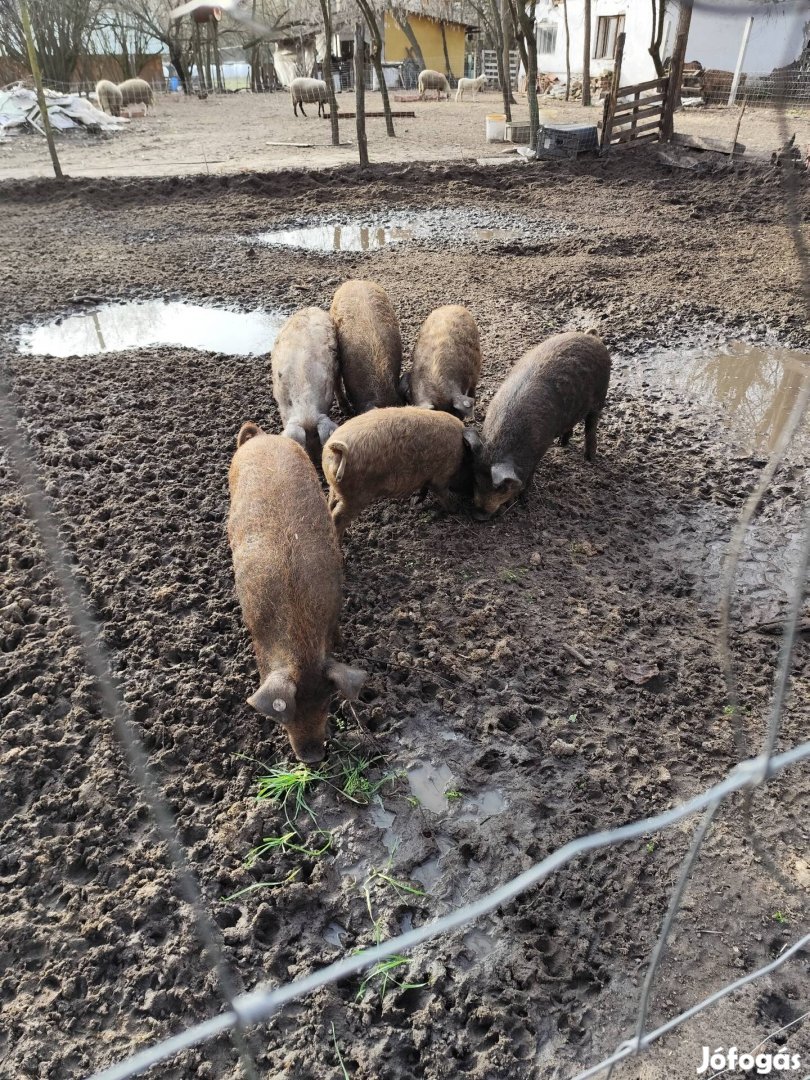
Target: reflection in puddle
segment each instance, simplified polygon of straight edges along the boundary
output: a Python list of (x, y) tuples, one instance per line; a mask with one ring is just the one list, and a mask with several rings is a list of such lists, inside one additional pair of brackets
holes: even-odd
[[(378, 250), (389, 245), (412, 240), (440, 239), (443, 243), (492, 242), (526, 236), (530, 230), (525, 222), (477, 211), (448, 209), (441, 211), (404, 212), (397, 215), (394, 221), (386, 217), (330, 222), (321, 221), (259, 233), (251, 241), (267, 246), (288, 247), (302, 250), (328, 252), (354, 252)], [(537, 226), (545, 236), (561, 227), (545, 224)]]
[(507, 802), (502, 792), (496, 789), (486, 789), (474, 796), (465, 796), (461, 814), (459, 816), (460, 820), (468, 817), (483, 820), (498, 815), (506, 809)]
[(27, 354), (59, 356), (92, 355), (134, 348), (163, 345), (191, 348), (230, 355), (258, 355), (269, 351), (284, 320), (281, 314), (259, 310), (245, 313), (179, 302), (148, 301), (105, 305), (94, 311), (57, 319), (46, 325), (25, 330), (20, 337), (20, 351)]
[(375, 826), (383, 831), (383, 842), (389, 853), (393, 855), (400, 841), (398, 836), (392, 827), (396, 817), (395, 813), (387, 811), (378, 796), (376, 801), (370, 806), (370, 816)]
[[(730, 434), (750, 451), (768, 453), (773, 449), (789, 418), (798, 396), (810, 377), (810, 354), (782, 348), (733, 341), (720, 351), (707, 351), (705, 347), (683, 351), (669, 351), (641, 360), (645, 377), (655, 377), (707, 403), (714, 401), (722, 407), (728, 418)], [(807, 439), (806, 428), (797, 435), (800, 440)]]
[(326, 225), (260, 233), (256, 238), (257, 242), (270, 246), (279, 246), (318, 251), (365, 251), (379, 249), (387, 245), (411, 238), (413, 234), (411, 229), (406, 226), (396, 227), (362, 225), (355, 223)]
[(437, 766), (426, 764), (407, 771), (408, 781), (413, 795), (423, 807), (437, 814), (444, 812), (447, 808), (445, 790), (453, 775), (452, 770), (444, 764)]

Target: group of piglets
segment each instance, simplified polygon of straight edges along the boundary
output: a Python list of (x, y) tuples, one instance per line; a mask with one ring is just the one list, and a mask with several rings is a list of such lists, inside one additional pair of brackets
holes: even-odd
[[(267, 434), (254, 422), (242, 424), (229, 474), (231, 504), (228, 528), (238, 597), (256, 654), (261, 684), (247, 703), (285, 726), (294, 755), (310, 764), (324, 759), (329, 701), (334, 693), (355, 701), (366, 673), (334, 659), (342, 597), (341, 538), (349, 523), (373, 501), (431, 491), (448, 510), (462, 492), (472, 487), (477, 518), (490, 517), (529, 487), (537, 464), (556, 438), (565, 446), (577, 422), (585, 423), (585, 457), (595, 458), (597, 424), (607, 393), (611, 363), (606, 347), (593, 332), (558, 334), (523, 355), (496, 393), (487, 410), (480, 435), (462, 421), (472, 415), (482, 362), (478, 329), (471, 312), (459, 305), (440, 306), (427, 317), (418, 334), (410, 370), (402, 375), (402, 343), (397, 316), (385, 291), (373, 281), (349, 280), (337, 289), (329, 312), (307, 307), (291, 317), (281, 330), (272, 353), (273, 392), (284, 425), (282, 435)], [(335, 396), (348, 419), (339, 426), (329, 416)], [(330, 491), (325, 499), (315, 464), (320, 463)]]

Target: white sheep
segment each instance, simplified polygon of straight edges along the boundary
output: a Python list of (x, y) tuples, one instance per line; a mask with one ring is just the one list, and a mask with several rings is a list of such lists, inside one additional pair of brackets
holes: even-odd
[(99, 109), (104, 112), (116, 117), (120, 115), (123, 102), (123, 96), (121, 91), (118, 86), (108, 80), (99, 80), (96, 85), (95, 90)]
[(424, 101), (426, 90), (436, 90), (440, 100), (442, 93), (446, 94), (446, 98), (449, 102), (450, 94), (450, 87), (446, 76), (437, 71), (430, 69), (424, 69), (419, 73), (418, 80), (419, 99)]
[(307, 117), (303, 107), (304, 103), (318, 103), (318, 117), (325, 116), (324, 104), (329, 100), (327, 85), (325, 81), (312, 78), (299, 77), (292, 80), (289, 87), (295, 115), (299, 106), (303, 117)]
[(483, 74), (476, 78), (463, 78), (459, 79), (455, 100), (459, 103), (463, 98), (463, 94), (465, 90), (472, 91), (473, 100), (476, 99), (479, 91), (485, 88), (488, 80), (486, 75)]
[(118, 84), (118, 89), (122, 96), (123, 105), (138, 104), (142, 104), (146, 106), (154, 106), (154, 95), (151, 86), (145, 80), (138, 78), (133, 78)]

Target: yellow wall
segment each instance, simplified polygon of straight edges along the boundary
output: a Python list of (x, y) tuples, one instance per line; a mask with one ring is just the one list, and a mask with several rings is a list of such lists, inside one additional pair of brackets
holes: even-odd
[[(426, 67), (445, 73), (445, 62), (440, 23), (417, 15), (411, 15), (409, 21), (422, 50)], [(405, 60), (408, 55), (409, 42), (387, 10), (384, 21), (384, 57), (387, 62), (397, 62)], [(445, 23), (447, 46), (452, 74), (458, 78), (464, 75), (465, 28), (457, 24)]]

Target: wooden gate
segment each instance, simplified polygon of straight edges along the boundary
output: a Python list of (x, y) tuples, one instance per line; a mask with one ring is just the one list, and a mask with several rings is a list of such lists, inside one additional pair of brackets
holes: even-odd
[(600, 124), (600, 149), (603, 154), (612, 146), (623, 145), (642, 140), (667, 141), (672, 135), (674, 109), (679, 101), (687, 36), (684, 32), (678, 35), (668, 75), (633, 85), (621, 86), (621, 67), (626, 34), (621, 33), (618, 38), (611, 90), (605, 100), (602, 120)]

